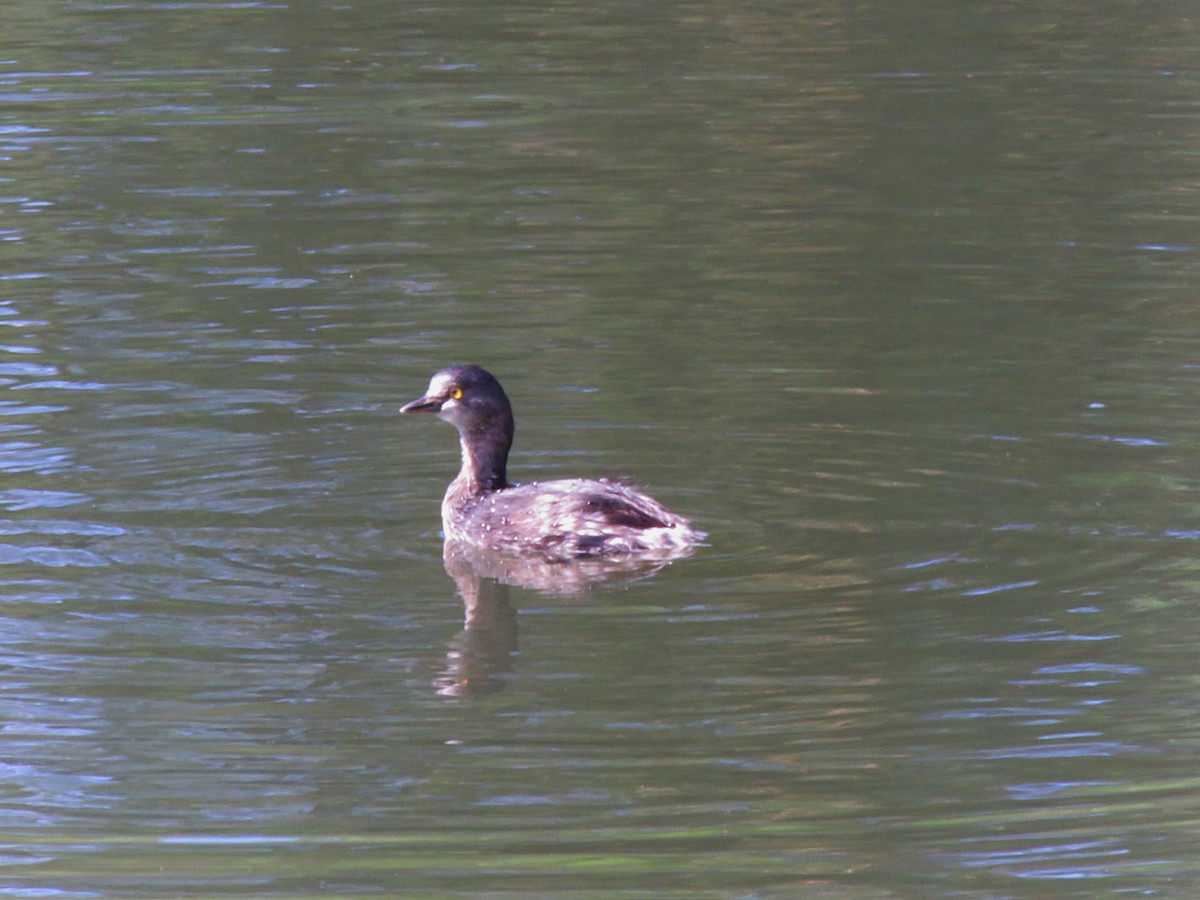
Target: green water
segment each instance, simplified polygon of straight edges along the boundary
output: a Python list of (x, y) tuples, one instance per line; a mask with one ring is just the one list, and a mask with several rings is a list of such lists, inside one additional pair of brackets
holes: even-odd
[[(1195, 501), (1197, 345), (1196, 23), (1185, 8), (1120, 4), (533, 4), (346, 2), (13, 2), (7, 4), (0, 67), (0, 658), (0, 887), (13, 897), (416, 896), (945, 897), (1189, 896), (1197, 891), (1195, 630), (1200, 514)], [(518, 412), (514, 478), (627, 475), (709, 532), (711, 546), (654, 574), (557, 594), (482, 580), (467, 630), (461, 589), (443, 567), (437, 504), (458, 463), (451, 429), (395, 415), (445, 363), (480, 362), (501, 377)]]

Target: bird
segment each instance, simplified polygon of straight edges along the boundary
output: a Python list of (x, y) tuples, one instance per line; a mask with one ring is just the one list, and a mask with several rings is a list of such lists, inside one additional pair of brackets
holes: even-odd
[(672, 559), (688, 554), (706, 538), (706, 533), (693, 528), (689, 520), (671, 511), (652, 498), (620, 480), (575, 478), (520, 484), (508, 482), (507, 463), (514, 436), (514, 419), (510, 401), (496, 378), (478, 365), (453, 365), (434, 373), (423, 396), (401, 407), (401, 414), (430, 413), (457, 427), (461, 449), (461, 469), (447, 488), (441, 507), (444, 540), (491, 552), (536, 555), (548, 560), (631, 557)]

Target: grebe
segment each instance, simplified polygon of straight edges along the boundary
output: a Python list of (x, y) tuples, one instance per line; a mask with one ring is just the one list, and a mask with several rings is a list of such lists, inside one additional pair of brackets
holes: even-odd
[(706, 537), (686, 520), (634, 488), (612, 480), (567, 479), (518, 485), (507, 481), (506, 464), (514, 433), (513, 414), (509, 400), (496, 378), (476, 365), (455, 365), (435, 373), (424, 396), (402, 407), (401, 413), (429, 412), (456, 426), (460, 437), (462, 466), (445, 493), (441, 509), (445, 539), (494, 551), (535, 554), (561, 560), (591, 557), (643, 556), (649, 558), (675, 558), (689, 552)]

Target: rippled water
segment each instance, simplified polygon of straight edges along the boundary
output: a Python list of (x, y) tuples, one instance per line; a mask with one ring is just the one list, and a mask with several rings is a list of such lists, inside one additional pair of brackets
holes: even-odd
[[(0, 566), (6, 589), (0, 635), (0, 838), (5, 895), (62, 897), (431, 895), (610, 896), (1191, 896), (1200, 882), (1194, 831), (1196, 504), (1195, 23), (1156, 7), (937, 5), (399, 6), (393, 3), (16, 3), (5, 6), (7, 47), (0, 57)], [(507, 584), (443, 563), (437, 503), (457, 464), (453, 431), (395, 415), (446, 362), (484, 363), (504, 380), (519, 415), (514, 477), (627, 474), (711, 533), (696, 557), (587, 588), (593, 573), (504, 572)]]

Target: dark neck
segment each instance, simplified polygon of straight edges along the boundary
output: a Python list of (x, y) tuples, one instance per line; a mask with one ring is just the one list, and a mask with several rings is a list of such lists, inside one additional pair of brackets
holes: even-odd
[(507, 457), (512, 441), (512, 430), (510, 425), (507, 429), (502, 428), (493, 430), (459, 433), (462, 453), (462, 467), (456, 480), (462, 483), (470, 493), (499, 490), (508, 487), (506, 476)]

